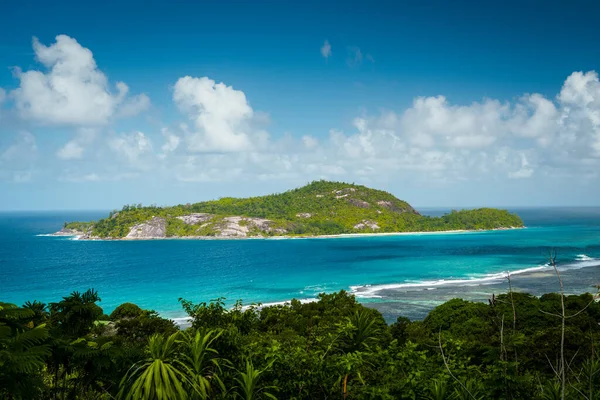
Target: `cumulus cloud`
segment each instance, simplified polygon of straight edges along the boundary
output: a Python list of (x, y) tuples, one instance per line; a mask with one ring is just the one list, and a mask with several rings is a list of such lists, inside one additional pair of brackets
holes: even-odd
[(162, 133), (165, 139), (165, 142), (161, 148), (164, 154), (165, 153), (170, 153), (175, 151), (179, 146), (181, 141), (180, 137), (172, 133), (167, 129), (163, 127), (162, 132)]
[(134, 116), (146, 110), (150, 107), (151, 103), (150, 98), (145, 94), (142, 94), (126, 99), (120, 107), (117, 115), (120, 117), (129, 117)]
[(507, 110), (507, 106), (503, 105), (496, 101), (487, 100), (482, 103), (474, 103), (468, 106), (451, 106), (443, 95), (435, 97), (420, 97), (414, 100), (412, 106), (404, 112), (400, 121), (400, 131), (409, 141), (420, 147), (431, 147), (435, 146), (465, 148), (480, 148), (489, 146), (501, 136), (504, 129), (501, 123)]
[(66, 160), (73, 160), (82, 159), (84, 155), (87, 146), (91, 144), (95, 139), (97, 135), (97, 130), (92, 128), (79, 128), (77, 134), (74, 139), (71, 140), (58, 150), (56, 154), (59, 159)]
[(441, 183), (492, 178), (527, 179), (539, 174), (548, 175), (559, 173), (583, 174), (593, 177), (600, 168), (599, 105), (600, 93), (597, 74), (592, 72), (571, 74), (555, 98), (547, 98), (539, 94), (524, 94), (511, 103), (488, 99), (464, 105), (453, 104), (444, 96), (417, 97), (405, 110), (387, 110), (375, 115), (365, 114), (355, 118), (349, 131), (331, 129), (328, 135), (285, 136), (277, 141), (251, 127), (256, 113), (252, 110), (244, 93), (222, 83), (218, 84), (207, 78), (182, 78), (175, 84), (173, 99), (182, 112), (192, 121), (192, 127), (180, 123), (178, 135), (167, 128), (162, 131), (163, 143), (155, 156), (162, 172), (182, 181), (217, 181), (247, 179), (283, 179), (302, 182), (316, 178), (380, 180), (412, 178), (430, 183)]
[(0, 149), (0, 178), (10, 180), (17, 182), (27, 182), (33, 177), (35, 165), (38, 157), (38, 150), (35, 137), (29, 132), (23, 131), (16, 136), (12, 144), (4, 149)]
[(399, 113), (388, 111), (378, 116), (362, 117), (355, 120), (356, 133), (348, 135), (335, 131), (330, 136), (331, 146), (348, 159), (361, 160), (362, 165), (376, 159), (380, 167), (364, 169), (381, 172), (384, 164), (391, 168), (399, 170), (417, 169), (431, 171), (437, 170), (446, 177), (460, 179), (492, 173), (501, 174), (511, 178), (530, 178), (538, 167), (549, 173), (567, 169), (574, 174), (600, 167), (600, 83), (596, 72), (575, 72), (567, 78), (556, 99), (548, 99), (539, 94), (526, 94), (511, 104), (489, 99), (467, 105), (453, 105), (443, 96), (415, 98), (411, 107)]
[[(524, 94), (508, 102), (486, 99), (468, 104), (455, 104), (443, 96), (416, 97), (406, 109), (384, 110), (377, 114), (363, 113), (352, 120), (352, 126), (345, 130), (335, 129), (298, 136), (272, 137), (259, 126), (267, 120), (252, 109), (243, 91), (207, 78), (182, 77), (173, 87), (173, 101), (189, 122), (175, 123), (157, 133), (155, 137), (139, 132), (114, 135), (102, 141), (108, 156), (104, 170), (72, 171), (64, 179), (126, 179), (146, 172), (184, 182), (207, 182), (261, 179), (268, 180), (282, 179), (299, 183), (321, 178), (369, 181), (399, 179), (438, 184), (461, 181), (504, 179), (528, 179), (546, 176), (584, 176), (590, 179), (597, 178), (600, 170), (600, 82), (596, 72), (575, 72), (567, 78), (554, 98), (534, 93)], [(77, 136), (56, 154), (63, 159), (83, 159), (86, 155), (84, 136)]]
[(153, 145), (143, 132), (136, 132), (128, 134), (122, 134), (109, 139), (108, 143), (113, 152), (117, 154), (128, 166), (138, 169), (146, 169), (151, 167), (151, 161), (146, 157), (152, 154)]
[(305, 147), (306, 148), (310, 150), (311, 149), (315, 149), (318, 145), (319, 143), (317, 139), (309, 135), (306, 135), (301, 138), (302, 142)]
[(57, 151), (57, 157), (61, 159), (66, 160), (80, 159), (83, 157), (84, 149), (82, 145), (75, 141), (69, 141), (62, 147)]
[(193, 152), (231, 152), (248, 151), (258, 147), (267, 140), (267, 133), (260, 131), (256, 131), (252, 128), (254, 113), (248, 102), (244, 93), (222, 83), (218, 83), (206, 77), (198, 78), (188, 76), (178, 79), (174, 87), (173, 99), (177, 106), (194, 123), (196, 130), (192, 132), (188, 132), (187, 139), (189, 150)]
[(19, 87), (11, 92), (11, 96), (21, 117), (45, 124), (54, 124), (84, 126), (89, 126), (106, 124), (122, 106), (121, 113), (128, 116), (144, 110), (149, 106), (149, 99), (144, 95), (128, 97), (129, 88), (124, 82), (117, 82), (113, 89), (109, 84), (107, 77), (98, 67), (91, 51), (81, 45), (74, 39), (65, 35), (58, 35), (55, 43), (45, 46), (34, 37), (33, 48), (37, 59), (48, 71), (29, 70), (24, 72), (17, 68), (15, 72), (20, 82)]
[(322, 57), (323, 57), (327, 60), (332, 54), (331, 46), (328, 40), (325, 40), (323, 45), (320, 50), (321, 52)]

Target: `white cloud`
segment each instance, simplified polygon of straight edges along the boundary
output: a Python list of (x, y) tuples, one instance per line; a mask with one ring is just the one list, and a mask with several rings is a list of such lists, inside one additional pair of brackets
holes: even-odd
[(69, 141), (61, 148), (57, 152), (57, 157), (61, 159), (66, 160), (80, 159), (83, 157), (84, 151), (83, 146), (75, 141)]
[(322, 57), (323, 57), (327, 60), (332, 54), (331, 46), (328, 40), (325, 40), (323, 45), (320, 50)]
[(575, 73), (568, 77), (561, 91), (554, 101), (539, 94), (526, 94), (513, 103), (504, 103), (489, 99), (467, 105), (453, 105), (443, 96), (415, 98), (411, 107), (399, 113), (387, 111), (377, 116), (362, 116), (354, 120), (355, 132), (348, 134), (338, 130), (331, 130), (328, 141), (322, 141), (312, 150), (323, 159), (333, 160), (351, 174), (362, 176), (389, 176), (413, 172), (434, 180), (465, 180), (485, 177), (532, 178), (538, 169), (548, 175), (568, 173), (574, 175), (598, 176), (600, 169), (600, 84), (596, 72)]
[(18, 182), (26, 182), (32, 179), (36, 162), (38, 157), (38, 150), (35, 138), (31, 133), (23, 131), (18, 134), (12, 144), (3, 150), (0, 148), (0, 179), (6, 179)]
[[(152, 179), (174, 179), (186, 182), (246, 181), (283, 179), (292, 183), (322, 178), (386, 182), (392, 179), (417, 182), (421, 185), (433, 185), (464, 181), (492, 182), (497, 180), (542, 178), (552, 176), (584, 176), (588, 179), (596, 179), (600, 170), (600, 88), (597, 74), (590, 72), (569, 75), (557, 96), (551, 99), (536, 93), (523, 95), (510, 102), (486, 99), (468, 104), (454, 104), (444, 96), (417, 97), (407, 109), (393, 111), (387, 110), (375, 115), (364, 113), (353, 120), (349, 130), (331, 129), (328, 135), (317, 132), (301, 136), (286, 135), (280, 139), (272, 138), (257, 126), (268, 122), (251, 108), (244, 92), (206, 78), (185, 77), (177, 81), (173, 93), (173, 101), (192, 122), (188, 125), (182, 122), (162, 131), (155, 149), (148, 135), (138, 132), (114, 136), (101, 143), (109, 148), (104, 170), (72, 171), (69, 179), (81, 179), (94, 173), (101, 179), (127, 179), (145, 172), (152, 173)], [(65, 146), (63, 156), (84, 157), (78, 146), (86, 147), (77, 136), (73, 144)]]
[(0, 88), (0, 106), (3, 103), (6, 97), (6, 93), (4, 89), (2, 88)]
[(256, 131), (252, 127), (254, 113), (247, 101), (244, 92), (235, 89), (222, 83), (218, 83), (206, 77), (198, 78), (187, 76), (178, 80), (174, 87), (173, 99), (181, 111), (187, 114), (190, 120), (194, 122), (197, 131), (188, 134), (187, 138), (189, 150), (195, 152), (230, 152), (249, 151), (265, 143), (268, 139), (266, 132)]
[(89, 146), (95, 139), (97, 135), (97, 130), (92, 128), (79, 128), (76, 137), (68, 142), (56, 152), (57, 157), (63, 160), (73, 160), (82, 159), (84, 155), (87, 146)]
[(462, 148), (480, 148), (489, 146), (496, 141), (503, 131), (502, 121), (508, 109), (497, 101), (487, 100), (482, 103), (474, 103), (468, 106), (451, 106), (443, 95), (436, 97), (420, 97), (414, 100), (412, 107), (406, 110), (401, 118), (401, 132), (414, 144), (420, 147), (429, 147), (438, 146)]
[(162, 129), (162, 133), (165, 138), (165, 142), (161, 148), (164, 153), (169, 153), (175, 151), (179, 146), (181, 141), (180, 137), (172, 133), (167, 129)]
[(534, 171), (533, 170), (533, 169), (529, 167), (529, 163), (526, 156), (523, 154), (521, 154), (521, 167), (519, 170), (512, 172), (509, 173), (509, 177), (515, 179), (524, 178), (528, 178), (532, 176)]
[(135, 132), (130, 134), (122, 134), (109, 139), (108, 143), (110, 148), (123, 160), (131, 167), (138, 169), (146, 169), (150, 167), (149, 162), (152, 162), (145, 157), (151, 155), (153, 147), (151, 141), (141, 132)]
[(136, 96), (126, 99), (120, 107), (118, 112), (118, 116), (123, 117), (127, 117), (134, 116), (146, 110), (150, 107), (151, 103), (150, 98), (145, 94), (141, 94)]
[(309, 135), (306, 135), (301, 138), (303, 144), (305, 148), (310, 150), (313, 149), (317, 148), (319, 144), (319, 141), (315, 138)]
[(20, 86), (10, 93), (21, 117), (46, 124), (89, 126), (106, 124), (115, 114), (119, 106), (123, 105), (123, 115), (131, 115), (144, 109), (150, 104), (147, 96), (143, 95), (127, 98), (128, 86), (122, 82), (115, 84), (115, 90), (111, 90), (106, 76), (97, 66), (91, 51), (81, 45), (74, 39), (65, 35), (58, 35), (54, 44), (46, 46), (34, 38), (33, 47), (37, 60), (47, 68), (47, 72), (32, 70), (24, 72), (16, 68), (16, 75), (20, 81)]

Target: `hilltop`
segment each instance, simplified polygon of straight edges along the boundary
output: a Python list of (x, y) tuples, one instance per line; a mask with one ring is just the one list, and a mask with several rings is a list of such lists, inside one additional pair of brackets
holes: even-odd
[(165, 207), (129, 205), (118, 211), (111, 212), (107, 218), (94, 222), (68, 222), (58, 234), (76, 234), (88, 238), (136, 239), (178, 237), (205, 237), (228, 238), (282, 236), (309, 236), (364, 233), (421, 232), (456, 230), (483, 230), (522, 227), (524, 223), (518, 216), (507, 211), (489, 208), (455, 211), (441, 217), (429, 217), (420, 215), (411, 205), (387, 192), (353, 184), (324, 181), (315, 181), (305, 186), (282, 193), (248, 198), (227, 198), (190, 204)]

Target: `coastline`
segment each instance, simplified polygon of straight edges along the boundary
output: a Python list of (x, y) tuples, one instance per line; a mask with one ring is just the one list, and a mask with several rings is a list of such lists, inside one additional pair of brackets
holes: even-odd
[[(414, 318), (416, 314), (410, 311), (411, 307), (425, 314), (439, 304), (457, 297), (457, 289), (461, 292), (460, 298), (471, 301), (486, 302), (492, 293), (504, 293), (507, 289), (506, 279), (509, 272), (516, 292), (527, 293), (538, 296), (555, 291), (557, 282), (552, 267), (546, 264), (499, 272), (492, 272), (480, 277), (468, 276), (447, 279), (429, 280), (417, 282), (408, 282), (354, 285), (344, 289), (350, 294), (354, 295), (357, 301), (366, 306), (379, 309), (388, 308), (384, 313), (392, 315), (391, 322), (398, 316), (406, 314)], [(590, 272), (584, 272), (589, 268), (600, 269), (600, 258), (591, 258), (583, 254), (559, 268), (564, 277), (569, 284), (570, 289), (566, 290), (566, 294), (574, 294), (591, 293), (596, 300), (600, 302), (600, 295), (594, 291), (594, 285), (573, 285), (573, 274), (585, 274), (589, 276)], [(292, 300), (296, 300), (303, 304), (316, 302), (320, 299), (316, 297), (296, 297), (285, 300), (263, 302), (259, 301), (244, 305), (242, 309), (247, 309), (251, 307), (261, 308), (289, 304)], [(189, 321), (189, 317), (171, 310), (161, 314), (173, 320), (179, 325), (185, 326)]]
[(159, 237), (112, 238), (86, 237), (86, 233), (67, 233), (59, 231), (54, 233), (46, 234), (40, 234), (37, 236), (66, 237), (70, 237), (74, 240), (93, 241), (136, 241), (159, 240), (277, 240), (300, 239), (329, 239), (352, 238), (366, 237), (389, 236), (406, 236), (429, 235), (452, 234), (484, 233), (487, 232), (525, 229), (528, 227), (525, 226), (521, 227), (507, 227), (488, 229), (462, 230), (426, 231), (421, 231), (366, 233), (352, 233), (328, 235), (313, 235), (315, 236), (304, 235), (290, 236), (292, 235), (278, 236), (231, 236), (227, 237), (209, 236), (193, 236)]

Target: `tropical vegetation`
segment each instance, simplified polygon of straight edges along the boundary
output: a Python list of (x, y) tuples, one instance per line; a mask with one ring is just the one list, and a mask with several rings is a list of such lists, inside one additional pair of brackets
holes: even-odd
[(98, 304), (100, 298), (97, 292), (90, 290), (83, 293), (74, 292), (54, 303), (27, 302), (21, 306), (0, 302), (0, 399), (367, 399), (600, 399), (600, 305), (592, 294), (568, 295), (552, 293), (539, 297), (511, 291), (491, 298), (487, 304), (455, 299), (438, 306), (422, 321), (411, 321), (402, 317), (389, 326), (378, 311), (360, 304), (346, 292), (321, 294), (316, 302), (304, 303), (294, 300), (288, 304), (266, 307), (237, 303), (229, 309), (221, 298), (203, 304), (179, 299), (190, 320), (185, 329), (151, 311), (127, 302), (106, 315)]
[[(359, 185), (338, 182), (316, 181), (303, 187), (278, 194), (247, 198), (223, 198), (216, 200), (168, 207), (127, 205), (120, 210), (111, 212), (107, 218), (94, 222), (73, 222), (65, 224), (65, 228), (82, 232), (88, 232), (93, 236), (103, 238), (121, 238), (126, 236), (133, 227), (157, 218), (166, 223), (166, 237), (197, 236), (218, 236), (227, 225), (227, 218), (234, 216), (242, 217), (238, 224), (248, 226), (248, 236), (301, 235), (307, 236), (356, 233), (409, 232), (459, 230), (483, 230), (524, 226), (522, 220), (516, 215), (504, 210), (489, 208), (455, 211), (440, 217), (422, 216), (409, 204), (384, 191), (372, 189)], [(181, 217), (199, 214), (206, 216), (190, 221)], [(253, 219), (265, 219), (256, 225)]]

